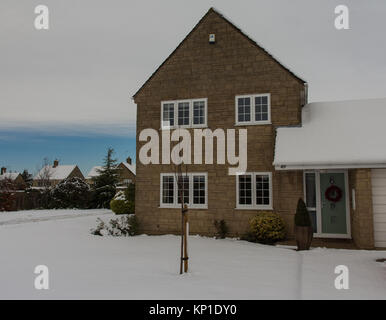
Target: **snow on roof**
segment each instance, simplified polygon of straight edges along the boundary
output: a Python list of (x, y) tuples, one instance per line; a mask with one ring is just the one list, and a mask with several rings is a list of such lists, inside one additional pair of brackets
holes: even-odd
[(127, 168), (135, 175), (136, 173), (136, 169), (135, 164), (133, 165), (134, 164), (130, 164), (126, 162), (122, 162), (123, 165)]
[(8, 172), (10, 173), (5, 173), (1, 175), (0, 176), (0, 180), (8, 179), (13, 180), (14, 180), (18, 177), (20, 173), (16, 172)]
[(279, 169), (285, 169), (305, 167), (313, 168), (334, 167), (386, 167), (386, 99), (377, 99), (346, 101), (311, 103), (303, 107), (302, 114), (302, 127), (282, 127), (277, 129), (274, 164)]
[(102, 170), (103, 167), (101, 166), (94, 166), (89, 172), (86, 178), (86, 179), (90, 179), (94, 177), (98, 176), (101, 174), (97, 171), (100, 170)]
[[(98, 176), (101, 174), (97, 171), (103, 169), (103, 166), (94, 166), (90, 171), (87, 176), (86, 179), (90, 179), (94, 177)], [(135, 164), (133, 165), (126, 162), (120, 162), (127, 168), (135, 175), (136, 170), (135, 165)]]
[(34, 178), (34, 180), (39, 180), (43, 175), (44, 177), (45, 170), (49, 169), (49, 180), (62, 180), (67, 178), (76, 167), (76, 165), (59, 165), (55, 167), (51, 166), (47, 166), (43, 167), (40, 171)]

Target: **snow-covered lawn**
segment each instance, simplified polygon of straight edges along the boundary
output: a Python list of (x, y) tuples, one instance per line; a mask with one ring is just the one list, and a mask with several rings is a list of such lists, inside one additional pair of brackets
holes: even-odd
[[(95, 227), (97, 216), (106, 221), (114, 216), (109, 210), (43, 210), (6, 213), (0, 213), (0, 298), (65, 299), (267, 299), (346, 299), (386, 299), (386, 264), (375, 262), (376, 258), (386, 258), (386, 251), (359, 251), (316, 248), (308, 252), (299, 253), (291, 249), (260, 245), (231, 239), (222, 240), (193, 236), (189, 237), (190, 273), (179, 276), (179, 238), (175, 236), (139, 236), (126, 238), (101, 237), (90, 235), (89, 229)], [(34, 268), (38, 265), (45, 265), (49, 268), (50, 290), (35, 290), (34, 285)], [(334, 270), (336, 265), (346, 265), (349, 269), (349, 290), (336, 290), (334, 284), (336, 276)]]

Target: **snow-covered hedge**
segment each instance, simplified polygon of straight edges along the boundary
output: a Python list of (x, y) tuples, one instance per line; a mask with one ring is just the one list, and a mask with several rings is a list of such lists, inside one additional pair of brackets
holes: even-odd
[(102, 219), (99, 218), (97, 219), (98, 225), (95, 229), (91, 229), (91, 234), (95, 235), (104, 236), (108, 235), (113, 236), (133, 236), (138, 234), (138, 228), (139, 226), (138, 221), (135, 215), (125, 215), (114, 219), (110, 219), (109, 223), (105, 223)]
[(89, 185), (83, 180), (77, 177), (73, 177), (62, 181), (54, 187), (51, 191), (51, 207), (56, 208), (89, 208), (90, 205), (91, 193)]

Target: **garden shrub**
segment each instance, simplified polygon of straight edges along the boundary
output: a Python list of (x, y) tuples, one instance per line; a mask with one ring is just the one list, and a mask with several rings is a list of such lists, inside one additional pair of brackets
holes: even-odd
[(91, 234), (101, 236), (103, 236), (103, 231), (106, 227), (106, 226), (103, 220), (99, 218), (97, 218), (97, 222), (99, 222), (96, 228), (90, 230)]
[(215, 219), (214, 224), (216, 231), (216, 238), (223, 239), (225, 238), (228, 232), (228, 227), (225, 221), (226, 220), (219, 220), (221, 221), (216, 220)]
[(131, 202), (127, 199), (125, 194), (123, 191), (119, 191), (114, 197), (112, 201), (111, 199), (110, 206), (111, 210), (116, 214), (133, 214), (134, 212), (133, 202)]
[(77, 177), (71, 177), (73, 178), (66, 179), (57, 184), (51, 191), (51, 208), (75, 208), (84, 209), (89, 207), (91, 195), (89, 185), (83, 180)]
[(4, 180), (0, 180), (0, 211), (10, 211), (14, 210), (15, 193), (16, 187), (14, 183), (9, 179), (2, 179)]
[(110, 203), (112, 199), (116, 193), (116, 187), (112, 185), (103, 185), (105, 186), (97, 187), (93, 186), (92, 193), (92, 207), (95, 208), (110, 208)]
[(99, 218), (97, 219), (98, 225), (95, 229), (91, 229), (91, 234), (101, 236), (105, 235), (116, 236), (133, 236), (139, 234), (139, 224), (137, 219), (135, 215), (125, 215), (115, 219), (111, 219), (108, 224)]
[(299, 198), (296, 211), (295, 218), (295, 224), (296, 226), (305, 227), (310, 227), (312, 224), (310, 216), (306, 207), (306, 205), (302, 199), (300, 198)]
[(265, 244), (272, 244), (285, 238), (285, 224), (283, 220), (279, 215), (275, 213), (270, 211), (260, 212), (254, 217), (250, 220), (250, 227), (251, 231), (244, 236), (243, 239), (254, 242), (257, 242)]
[(125, 194), (126, 199), (130, 202), (130, 201), (134, 202), (135, 200), (135, 184), (131, 183), (130, 183), (127, 188), (126, 188), (124, 192)]

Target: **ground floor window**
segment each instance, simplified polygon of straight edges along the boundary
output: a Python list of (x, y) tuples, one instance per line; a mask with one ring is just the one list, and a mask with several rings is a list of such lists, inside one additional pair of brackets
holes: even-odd
[(200, 208), (204, 209), (207, 208), (207, 198), (208, 182), (207, 173), (183, 173), (179, 178), (182, 180), (178, 181), (178, 176), (174, 173), (161, 173), (160, 190), (160, 207), (180, 208), (181, 204), (181, 191), (183, 196), (183, 201), (191, 208)]
[(237, 208), (244, 209), (262, 209), (260, 210), (268, 209), (268, 210), (272, 209), (272, 173), (268, 172), (249, 172), (237, 176), (236, 182), (237, 182), (236, 188), (237, 192)]

